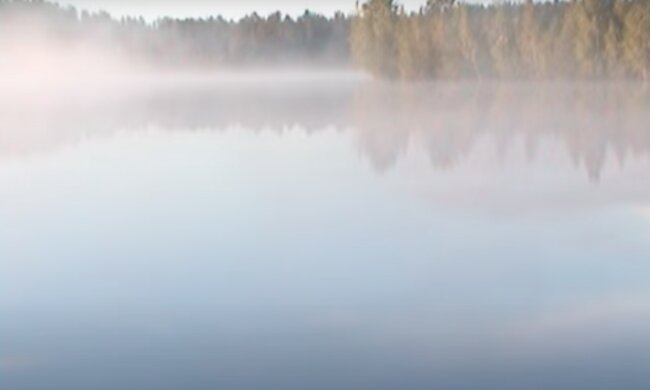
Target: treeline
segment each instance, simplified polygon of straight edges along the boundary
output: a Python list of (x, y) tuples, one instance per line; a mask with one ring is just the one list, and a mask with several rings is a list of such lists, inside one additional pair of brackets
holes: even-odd
[(411, 79), (618, 79), (650, 79), (650, 0), (595, 0), (503, 2), (489, 5), (475, 5), (448, 0), (430, 0), (417, 12), (407, 12), (395, 0), (370, 0), (359, 6), (351, 31), (352, 52), (356, 63), (376, 76), (388, 78)]
[(217, 16), (198, 19), (162, 19), (149, 23), (141, 18), (113, 18), (107, 13), (90, 13), (40, 0), (0, 0), (0, 44), (11, 42), (22, 44), (37, 31), (49, 41), (69, 46), (98, 48), (162, 67), (193, 67), (299, 65), (357, 66), (378, 77), (396, 79), (623, 79), (650, 80), (650, 0), (596, 0), (496, 2), (489, 5), (464, 3), (453, 0), (429, 0), (416, 12), (408, 12), (395, 0), (369, 0), (357, 6), (357, 12), (350, 16), (339, 12), (330, 18), (307, 11), (299, 17), (290, 17), (279, 12), (266, 16), (251, 14), (239, 20), (230, 20)]
[(325, 64), (336, 65), (349, 65), (349, 34), (351, 18), (339, 12), (330, 18), (307, 11), (299, 17), (292, 17), (278, 12), (264, 17), (254, 13), (238, 20), (229, 20), (219, 16), (196, 19), (178, 19), (166, 18), (147, 23), (143, 18), (128, 17), (117, 19), (104, 12), (91, 13), (41, 0), (0, 0), (0, 43), (11, 41), (22, 44), (36, 32), (47, 38), (48, 43), (54, 42), (69, 46), (92, 46), (163, 66), (190, 66), (207, 67), (223, 65)]

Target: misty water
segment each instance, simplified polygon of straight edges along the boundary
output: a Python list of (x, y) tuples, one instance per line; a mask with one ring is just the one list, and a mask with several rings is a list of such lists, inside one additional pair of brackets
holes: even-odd
[(152, 83), (98, 90), (59, 86), (39, 95), (28, 90), (0, 99), (0, 384), (6, 390), (167, 389), (608, 389), (647, 389), (650, 337), (650, 90), (630, 84), (392, 84), (351, 77), (273, 78)]

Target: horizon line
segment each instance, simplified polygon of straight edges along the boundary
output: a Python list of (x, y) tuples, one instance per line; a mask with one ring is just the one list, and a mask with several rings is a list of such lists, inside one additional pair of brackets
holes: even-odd
[[(176, 10), (175, 12), (161, 11), (151, 11), (154, 7), (142, 3), (138, 5), (135, 1), (131, 1), (126, 5), (119, 6), (104, 4), (87, 5), (89, 3), (81, 4), (83, 0), (41, 0), (62, 7), (72, 7), (81, 12), (85, 11), (94, 14), (105, 13), (118, 20), (125, 18), (143, 19), (148, 22), (153, 22), (165, 19), (186, 20), (205, 20), (213, 18), (222, 18), (228, 21), (238, 21), (248, 16), (256, 15), (266, 17), (279, 13), (284, 17), (299, 18), (307, 13), (331, 18), (338, 14), (352, 16), (356, 10), (356, 0), (341, 0), (351, 3), (346, 11), (345, 7), (313, 7), (313, 6), (282, 8), (281, 6), (254, 8), (240, 7), (229, 12), (224, 9), (217, 11), (208, 11), (212, 7), (200, 10), (194, 2), (194, 7), (190, 6), (183, 11)], [(397, 2), (403, 5), (405, 1), (409, 3), (403, 6), (410, 12), (417, 11), (427, 0), (403, 0)], [(501, 3), (501, 0), (460, 0), (460, 2), (471, 4), (478, 4)], [(509, 3), (518, 3), (522, 0), (508, 0)], [(165, 2), (168, 6), (174, 1), (166, 0)], [(359, 4), (365, 2), (360, 0)], [(149, 11), (144, 10), (149, 7)]]

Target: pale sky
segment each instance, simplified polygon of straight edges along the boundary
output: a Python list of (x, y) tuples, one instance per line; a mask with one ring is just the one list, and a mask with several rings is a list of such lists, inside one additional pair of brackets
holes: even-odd
[[(266, 15), (278, 10), (294, 15), (301, 14), (306, 9), (331, 16), (337, 9), (347, 13), (354, 10), (356, 0), (58, 0), (60, 4), (73, 5), (79, 8), (96, 11), (102, 9), (107, 11), (115, 16), (130, 15), (137, 16), (141, 15), (150, 20), (161, 16), (180, 17), (200, 17), (220, 14), (228, 18), (237, 18), (255, 11), (262, 15)], [(400, 3), (404, 4), (407, 8), (416, 9), (426, 2), (426, 0), (401, 0)]]

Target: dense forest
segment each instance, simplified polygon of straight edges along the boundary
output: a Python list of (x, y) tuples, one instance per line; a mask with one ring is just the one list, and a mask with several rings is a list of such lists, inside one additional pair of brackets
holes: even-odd
[(455, 79), (459, 78), (534, 79), (564, 78), (569, 79), (648, 79), (650, 75), (650, 0), (619, 0), (527, 1), (514, 3), (502, 2), (480, 5), (458, 3), (454, 0), (430, 0), (417, 12), (407, 12), (394, 0), (370, 0), (359, 7), (351, 32), (352, 50), (356, 62), (375, 75), (383, 77), (409, 79)]
[(12, 40), (22, 44), (26, 36), (34, 36), (34, 26), (47, 39), (67, 46), (100, 48), (161, 67), (205, 67), (253, 65), (260, 66), (287, 65), (349, 66), (353, 64), (378, 77), (393, 79), (625, 79), (648, 80), (650, 76), (650, 0), (597, 0), (497, 2), (487, 4), (470, 4), (449, 0), (429, 0), (417, 11), (407, 11), (396, 0), (373, 0), (357, 3), (356, 11), (350, 14), (338, 13), (330, 18), (307, 11), (299, 17), (290, 17), (279, 12), (264, 16), (252, 14), (238, 20), (228, 20), (218, 16), (196, 19), (162, 19), (149, 23), (141, 18), (112, 18), (108, 13), (90, 13), (40, 0), (0, 0), (0, 45)]

